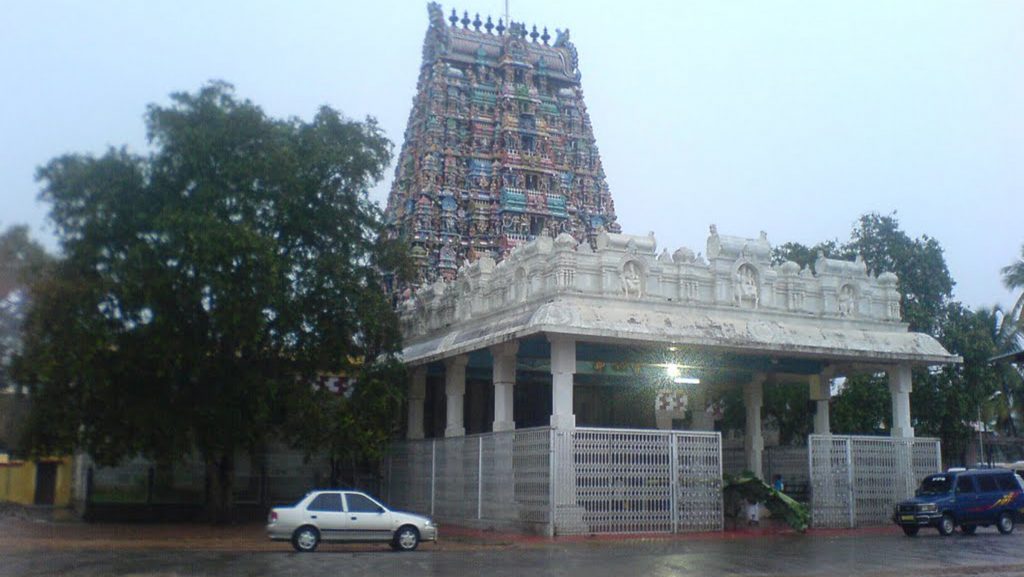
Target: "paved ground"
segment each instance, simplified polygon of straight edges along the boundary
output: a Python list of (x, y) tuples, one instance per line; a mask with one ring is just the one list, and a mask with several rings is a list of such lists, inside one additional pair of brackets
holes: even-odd
[(831, 576), (977, 575), (994, 576), (1024, 575), (1024, 534), (1002, 536), (991, 529), (980, 529), (978, 536), (941, 538), (932, 530), (914, 539), (905, 538), (896, 528), (818, 532), (801, 535), (774, 531), (727, 533), (636, 539), (542, 539), (448, 528), (441, 544), (425, 544), (415, 553), (393, 553), (384, 545), (323, 545), (315, 554), (296, 554), (288, 544), (266, 542), (260, 526), (249, 525), (220, 528), (192, 525), (97, 525), (0, 517), (0, 576), (59, 575), (84, 576), (110, 575), (155, 577), (189, 575), (270, 576), (312, 575), (381, 576), (547, 576), (622, 577), (685, 575), (761, 576), (766, 575)]

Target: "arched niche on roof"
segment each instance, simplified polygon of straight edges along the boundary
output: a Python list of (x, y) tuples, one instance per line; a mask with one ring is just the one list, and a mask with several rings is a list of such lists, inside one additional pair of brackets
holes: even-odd
[(761, 273), (754, 264), (746, 260), (739, 260), (733, 270), (733, 294), (734, 304), (739, 307), (756, 309), (760, 306), (761, 298)]

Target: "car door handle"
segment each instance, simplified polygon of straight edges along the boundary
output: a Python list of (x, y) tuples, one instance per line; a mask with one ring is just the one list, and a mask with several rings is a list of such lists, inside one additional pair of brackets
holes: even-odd
[(359, 519), (358, 518), (354, 516), (349, 519), (356, 521), (355, 520)]
[(310, 516), (312, 519), (316, 519), (317, 517), (316, 515), (312, 515)]

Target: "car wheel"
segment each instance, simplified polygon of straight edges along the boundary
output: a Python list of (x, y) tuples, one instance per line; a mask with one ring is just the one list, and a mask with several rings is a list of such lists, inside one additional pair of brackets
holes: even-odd
[(938, 531), (941, 535), (945, 536), (949, 536), (954, 532), (955, 528), (955, 523), (953, 518), (949, 513), (944, 514), (939, 523), (938, 527)]
[(913, 537), (917, 535), (919, 531), (919, 527), (912, 525), (902, 525), (902, 529), (905, 535)]
[(420, 536), (418, 531), (414, 526), (407, 525), (399, 528), (394, 537), (394, 544), (399, 551), (412, 551), (416, 549), (418, 545)]
[(304, 526), (296, 530), (292, 538), (292, 544), (296, 551), (301, 552), (313, 552), (316, 548), (320, 539), (320, 535), (316, 528), (309, 526)]
[(962, 525), (960, 528), (962, 533), (966, 535), (973, 535), (976, 533), (977, 527), (976, 525)]
[(1004, 512), (1000, 514), (997, 523), (997, 527), (1000, 533), (1005, 534), (1009, 534), (1013, 532), (1015, 523), (1012, 515), (1008, 512)]

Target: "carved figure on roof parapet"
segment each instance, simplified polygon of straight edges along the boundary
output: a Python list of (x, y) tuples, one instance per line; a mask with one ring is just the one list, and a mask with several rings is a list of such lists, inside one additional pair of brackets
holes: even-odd
[(634, 260), (627, 260), (623, 266), (620, 275), (623, 293), (630, 298), (641, 298), (643, 291), (643, 286), (642, 277), (643, 271), (640, 264)]
[(760, 294), (758, 279), (758, 274), (755, 268), (749, 263), (744, 263), (739, 266), (734, 274), (734, 299), (736, 306), (742, 307), (749, 302), (751, 307), (755, 309), (759, 308)]
[(856, 311), (856, 289), (850, 284), (844, 284), (840, 289), (838, 294), (837, 309), (838, 314), (843, 317), (853, 316)]

